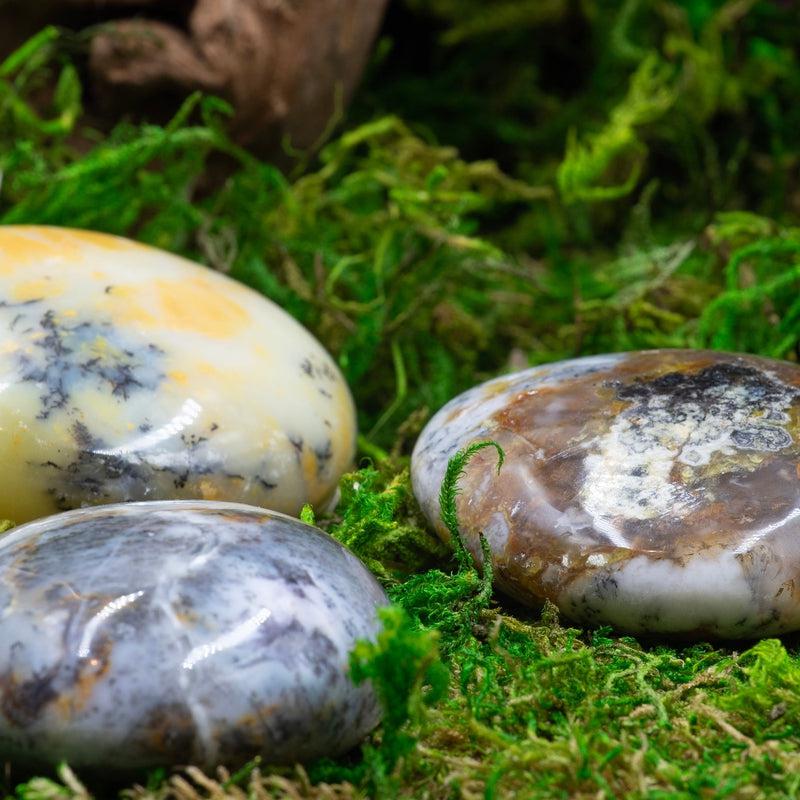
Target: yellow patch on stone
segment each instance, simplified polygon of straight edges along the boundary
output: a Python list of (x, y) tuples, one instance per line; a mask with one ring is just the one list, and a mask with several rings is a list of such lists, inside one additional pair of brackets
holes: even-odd
[(231, 338), (250, 322), (250, 313), (236, 302), (225, 296), (222, 288), (203, 278), (194, 278), (185, 281), (166, 280), (162, 279), (155, 282), (155, 286), (161, 307), (161, 321), (166, 327), (194, 332), (220, 338)]
[(182, 385), (187, 383), (188, 379), (186, 372), (179, 370), (173, 370), (168, 373), (168, 377), (175, 382)]
[(304, 478), (306, 485), (311, 491), (312, 495), (316, 494), (315, 490), (317, 483), (317, 458), (308, 446), (303, 448), (301, 459), (301, 464)]
[(511, 380), (502, 380), (488, 386), (484, 389), (483, 396), (487, 399), (502, 394), (507, 391), (511, 383)]
[(55, 230), (62, 240), (69, 238), (76, 238), (79, 242), (112, 251), (128, 251), (141, 248), (146, 246), (113, 235), (94, 231), (82, 230), (65, 230), (56, 228), (51, 230)]
[(38, 465), (51, 459), (64, 448), (65, 444), (57, 435), (53, 444), (44, 442), (35, 434), (40, 432), (39, 423), (29, 425), (12, 410), (3, 415), (4, 424), (0, 437), (0, 463), (14, 466), (4, 471), (3, 482), (2, 513), (4, 517), (20, 522), (48, 515), (57, 511), (53, 498), (48, 495), (44, 485), (39, 485), (38, 477), (40, 469)]
[(63, 294), (66, 288), (64, 280), (56, 280), (48, 277), (33, 279), (16, 284), (13, 288), (11, 294), (12, 299), (16, 302), (23, 302), (40, 299), (57, 297)]
[(19, 267), (33, 262), (52, 261), (72, 263), (86, 262), (86, 244), (112, 251), (128, 251), (139, 246), (120, 238), (91, 231), (74, 230), (51, 227), (23, 226), (0, 226), (0, 274), (11, 274)]
[(223, 379), (227, 381), (231, 381), (232, 372), (228, 370), (224, 370), (207, 361), (196, 361), (193, 366), (193, 371), (205, 377), (216, 379)]
[(30, 228), (16, 227), (0, 227), (0, 274), (12, 275), (19, 267), (35, 262), (68, 258), (75, 260), (83, 260), (82, 249), (74, 242), (65, 249), (60, 246), (49, 237), (42, 236), (41, 232)]
[(215, 500), (219, 498), (220, 494), (219, 487), (214, 482), (207, 479), (200, 480), (199, 487), (203, 500)]
[(104, 295), (97, 305), (100, 310), (111, 315), (117, 324), (129, 324), (134, 327), (146, 327), (157, 326), (162, 322), (158, 316), (143, 306), (140, 300), (141, 295), (147, 293), (143, 288), (131, 285), (113, 285), (112, 290)]
[(128, 251), (141, 248), (143, 245), (112, 235), (95, 231), (43, 226), (12, 226), (16, 230), (26, 235), (35, 236), (40, 240), (45, 240), (56, 250), (62, 253), (67, 249), (83, 247), (89, 245), (112, 251)]

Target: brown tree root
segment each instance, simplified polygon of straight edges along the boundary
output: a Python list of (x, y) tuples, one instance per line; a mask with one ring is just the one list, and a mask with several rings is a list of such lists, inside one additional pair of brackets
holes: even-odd
[(285, 146), (304, 151), (316, 146), (336, 112), (348, 102), (360, 78), (388, 0), (136, 0), (47, 0), (30, 8), (20, 0), (0, 3), (0, 58), (45, 24), (58, 24), (86, 32), (88, 40), (85, 65), (93, 92), (87, 100), (90, 116), (111, 123), (123, 116), (161, 121), (175, 109), (177, 99), (197, 89), (226, 98), (236, 110), (231, 129), (237, 141), (266, 158), (280, 157)]

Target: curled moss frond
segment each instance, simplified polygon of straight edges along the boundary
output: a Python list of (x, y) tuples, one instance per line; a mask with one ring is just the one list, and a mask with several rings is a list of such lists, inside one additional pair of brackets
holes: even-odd
[(472, 565), (472, 561), (462, 540), (457, 519), (456, 504), (456, 498), (459, 491), (458, 483), (465, 473), (466, 467), (471, 459), (480, 451), (488, 447), (493, 447), (497, 452), (498, 457), (497, 472), (499, 473), (504, 462), (505, 454), (501, 447), (493, 441), (483, 441), (472, 444), (449, 459), (444, 478), (440, 490), (439, 497), (440, 517), (450, 534), (452, 543), (458, 560), (462, 569), (469, 569)]

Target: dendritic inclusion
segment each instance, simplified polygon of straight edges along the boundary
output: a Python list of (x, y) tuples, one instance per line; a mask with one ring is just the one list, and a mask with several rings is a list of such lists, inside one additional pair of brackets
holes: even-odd
[(457, 503), (466, 546), (480, 559), (479, 534), (484, 533), (492, 549), (497, 585), (524, 602), (536, 604), (548, 597), (573, 619), (591, 623), (609, 622), (629, 631), (736, 637), (770, 634), (800, 627), (800, 588), (794, 588), (800, 571), (800, 447), (797, 440), (800, 405), (800, 367), (757, 357), (690, 351), (655, 351), (586, 358), (538, 368), (488, 382), (452, 401), (431, 420), (417, 444), (411, 466), (415, 491), (428, 518), (445, 537), (436, 495), (449, 458), (457, 451), (479, 440), (495, 440), (506, 452), (506, 463), (497, 476), (490, 451), (481, 451), (468, 466)]
[(627, 544), (614, 528), (614, 519), (645, 520), (667, 516), (682, 518), (706, 498), (709, 488), (703, 479), (727, 464), (745, 472), (755, 470), (769, 454), (791, 447), (793, 439), (784, 426), (791, 421), (788, 413), (799, 391), (756, 368), (733, 364), (715, 364), (691, 374), (671, 373), (651, 381), (618, 386), (615, 393), (616, 400), (630, 403), (615, 418), (606, 434), (598, 438), (595, 447), (585, 456), (585, 477), (580, 496), (584, 510), (622, 546)]
[(14, 466), (3, 471), (0, 516), (21, 522), (57, 511), (93, 504), (148, 499), (189, 498), (243, 501), (295, 514), (305, 502), (320, 504), (329, 497), (354, 454), (355, 414), (349, 391), (335, 364), (317, 341), (278, 307), (240, 284), (175, 256), (119, 238), (87, 232), (43, 227), (0, 227), (0, 463)]

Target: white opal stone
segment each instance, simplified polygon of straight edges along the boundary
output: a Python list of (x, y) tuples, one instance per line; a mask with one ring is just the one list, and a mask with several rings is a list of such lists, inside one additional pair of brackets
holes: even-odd
[(503, 448), (507, 460), (498, 475), (494, 448), (482, 449), (467, 467), (456, 504), (465, 545), (480, 559), (480, 534), (485, 536), (492, 552), (495, 581), (500, 589), (533, 606), (549, 598), (569, 617), (583, 623), (609, 623), (629, 632), (737, 638), (770, 635), (800, 628), (800, 366), (752, 356), (696, 351), (665, 350), (598, 356), (539, 367), (490, 381), (456, 398), (436, 414), (420, 436), (412, 458), (412, 483), (425, 515), (445, 539), (448, 534), (440, 518), (438, 495), (449, 457), (476, 441), (493, 440)]
[(355, 414), (351, 394), (333, 360), (307, 331), (272, 302), (227, 277), (160, 250), (104, 234), (48, 227), (0, 226), (0, 464), (6, 465), (0, 480), (0, 517), (21, 522), (78, 506), (123, 501), (182, 498), (241, 501), (296, 515), (304, 503), (323, 504), (333, 493), (339, 478), (352, 462), (355, 444)]
[(269, 763), (289, 763), (342, 753), (353, 747), (379, 721), (378, 705), (370, 684), (354, 685), (348, 675), (349, 655), (358, 639), (374, 640), (380, 627), (376, 610), (389, 601), (371, 574), (355, 556), (326, 534), (289, 517), (244, 505), (200, 501), (167, 501), (103, 506), (68, 512), (21, 526), (0, 540), (0, 756), (15, 763), (39, 766), (66, 760), (71, 766), (118, 770), (187, 764), (236, 766), (259, 754)]

